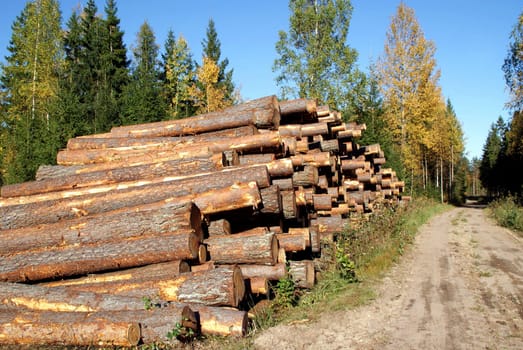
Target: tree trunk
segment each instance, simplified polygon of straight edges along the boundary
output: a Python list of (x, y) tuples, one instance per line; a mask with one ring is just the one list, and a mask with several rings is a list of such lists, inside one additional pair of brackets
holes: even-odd
[(278, 254), (278, 242), (274, 234), (266, 232), (242, 233), (234, 234), (226, 236), (216, 236), (210, 237), (204, 241), (207, 244), (211, 259), (218, 264), (258, 264), (273, 265), (276, 263)]
[(121, 346), (128, 347), (137, 345), (141, 338), (140, 326), (137, 320), (113, 321), (95, 313), (61, 312), (43, 312), (12, 311), (8, 312), (0, 312), (0, 344), (7, 345), (56, 345), (79, 346)]
[(279, 188), (276, 184), (268, 187), (261, 190), (260, 191), (262, 199), (263, 205), (262, 209), (260, 211), (265, 214), (273, 214), (280, 215), (282, 212), (282, 202)]
[(0, 267), (0, 281), (14, 282), (33, 281), (79, 275), (117, 269), (135, 267), (174, 260), (193, 259), (198, 257), (199, 238), (191, 231), (187, 230), (180, 232), (151, 236), (136, 237), (107, 242), (103, 244), (79, 246), (54, 247), (43, 250), (27, 251), (14, 255), (8, 255), (3, 257)]
[(301, 186), (308, 187), (312, 186), (317, 185), (318, 181), (318, 168), (314, 166), (306, 165), (303, 171), (295, 171), (292, 177), (294, 186)]
[(290, 190), (292, 191), (281, 191), (282, 202), (283, 216), (286, 219), (293, 219), (297, 218), (297, 213), (296, 198), (294, 190)]
[(300, 233), (294, 234), (286, 233), (281, 234), (277, 234), (276, 236), (279, 242), (279, 246), (284, 248), (286, 252), (292, 252), (305, 251), (307, 245), (306, 238)]
[(218, 170), (224, 168), (211, 159), (197, 159), (195, 160), (178, 160), (141, 165), (121, 167), (121, 168), (74, 174), (74, 170), (68, 175), (53, 177), (42, 180), (26, 182), (18, 184), (6, 185), (1, 188), (1, 197), (25, 196), (56, 191), (71, 190), (93, 186), (112, 184), (120, 182), (133, 181), (158, 177), (175, 176), (188, 176), (197, 173), (204, 173)]
[[(231, 234), (231, 225), (229, 221), (225, 219), (217, 219), (219, 220), (214, 220), (209, 223), (208, 228), (208, 235), (211, 236), (223, 235), (227, 235)], [(263, 195), (262, 193), (262, 197), (263, 199)]]
[(51, 287), (56, 287), (73, 285), (89, 284), (130, 281), (134, 280), (149, 279), (159, 279), (181, 275), (179, 274), (191, 271), (190, 267), (188, 263), (182, 260), (175, 260), (162, 263), (157, 263), (135, 268), (121, 270), (99, 274), (93, 274), (83, 278), (61, 280), (39, 284), (42, 286)]
[(280, 121), (280, 110), (278, 101), (276, 96), (269, 96), (255, 100), (246, 103), (231, 107), (222, 111), (203, 114), (183, 119), (112, 128), (111, 133), (116, 137), (161, 137), (170, 136), (191, 135), (249, 125), (253, 125), (259, 128), (278, 128)]
[(29, 310), (40, 311), (75, 312), (116, 311), (121, 310), (143, 310), (145, 307), (144, 301), (140, 298), (125, 297), (112, 295), (104, 295), (88, 292), (78, 292), (60, 287), (52, 288), (36, 285), (30, 285), (18, 283), (0, 283), (0, 311), (24, 308)]
[(263, 277), (254, 277), (247, 279), (247, 280), (250, 287), (250, 293), (260, 295), (258, 294), (267, 295), (269, 294), (269, 283), (267, 278)]
[(280, 101), (280, 109), (282, 117), (286, 117), (288, 115), (300, 113), (304, 113), (311, 114), (317, 112), (317, 105), (315, 100), (300, 98), (302, 99), (295, 99), (283, 101)]
[(329, 152), (308, 152), (310, 153), (301, 154), (290, 157), (294, 166), (301, 166), (308, 165), (317, 167), (330, 166), (332, 165), (331, 156)]
[(162, 201), (154, 203), (121, 209), (105, 213), (101, 213), (68, 220), (62, 220), (55, 223), (0, 231), (0, 239), (4, 242), (0, 247), (0, 254), (9, 255), (31, 250), (76, 247), (91, 245), (101, 246), (104, 242), (117, 241), (145, 236), (159, 235), (168, 233), (189, 232), (194, 234), (203, 241), (203, 231), (201, 225), (202, 215), (196, 205), (191, 202), (178, 202)]
[(313, 261), (307, 260), (300, 261), (289, 261), (289, 274), (294, 282), (296, 287), (309, 289), (313, 287), (315, 282), (315, 276), (314, 265)]
[(248, 318), (247, 312), (225, 307), (219, 307), (207, 306), (199, 304), (189, 304), (191, 309), (195, 310), (198, 315), (202, 334), (205, 335), (231, 336), (236, 337), (242, 337), (247, 334)]
[(287, 274), (286, 264), (282, 263), (277, 263), (274, 265), (246, 264), (242, 264), (238, 265), (242, 271), (243, 278), (263, 277), (269, 280), (278, 280), (285, 277)]
[(237, 182), (246, 182), (255, 181), (261, 189), (270, 185), (270, 178), (266, 166), (260, 165), (227, 169), (219, 172), (178, 178), (163, 178), (88, 188), (77, 191), (67, 191), (24, 197), (0, 200), (0, 215), (3, 219), (0, 223), (0, 229), (17, 228), (45, 223), (50, 223), (79, 216), (109, 211), (125, 207), (150, 203), (160, 201), (170, 197), (181, 197), (186, 196), (191, 199), (204, 192), (233, 185)]

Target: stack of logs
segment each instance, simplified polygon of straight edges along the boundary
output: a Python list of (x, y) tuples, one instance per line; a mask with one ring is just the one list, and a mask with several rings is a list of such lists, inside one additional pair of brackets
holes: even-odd
[(332, 240), (335, 233), (341, 231), (352, 213), (371, 212), (378, 203), (398, 201), (404, 185), (391, 169), (382, 168), (386, 158), (378, 145), (359, 146), (356, 141), (366, 126), (342, 122), (339, 113), (305, 99), (279, 102), (275, 96), (268, 96), (226, 109), (185, 119), (113, 128), (109, 133), (73, 138), (57, 156), (57, 166), (40, 166), (35, 181), (1, 187), (0, 204), (0, 344), (135, 345), (139, 343), (169, 342), (199, 333), (244, 336), (248, 326), (248, 310), (256, 296), (271, 294), (270, 285), (283, 277), (293, 278), (296, 288), (311, 288), (315, 282), (315, 260), (321, 258), (321, 240)]

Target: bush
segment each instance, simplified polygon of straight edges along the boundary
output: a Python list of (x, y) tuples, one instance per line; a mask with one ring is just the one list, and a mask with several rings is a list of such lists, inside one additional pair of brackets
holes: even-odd
[(489, 208), (491, 216), (496, 220), (499, 225), (518, 231), (523, 232), (523, 207), (518, 204), (517, 198), (510, 196), (501, 198), (494, 201), (489, 204)]

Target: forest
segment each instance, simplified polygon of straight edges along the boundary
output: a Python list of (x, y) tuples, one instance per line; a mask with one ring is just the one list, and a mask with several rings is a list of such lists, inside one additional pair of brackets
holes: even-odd
[[(214, 21), (210, 19), (202, 43), (203, 58), (196, 60), (183, 36), (169, 32), (163, 46), (157, 43), (152, 25), (144, 20), (131, 51), (125, 46), (116, 0), (107, 0), (103, 10), (98, 9), (94, 0), (88, 0), (84, 7), (72, 12), (64, 23), (58, 0), (33, 0), (27, 2), (23, 10), (14, 21), (7, 55), (0, 68), (0, 185), (32, 180), (41, 164), (55, 164), (57, 151), (64, 147), (68, 139), (82, 135), (105, 133), (116, 126), (183, 118), (219, 110), (242, 102), (241, 94), (233, 79), (233, 64), (221, 53), (221, 45)], [(441, 73), (435, 60), (436, 45), (425, 37), (414, 10), (401, 2), (391, 20), (382, 54), (366, 73), (357, 66), (357, 51), (349, 45), (347, 38), (353, 8), (349, 0), (290, 0), (289, 28), (279, 31), (273, 70), (278, 87), (278, 96), (281, 100), (303, 97), (315, 100), (341, 112), (345, 121), (365, 123), (367, 128), (362, 144), (380, 143), (387, 156), (388, 163), (406, 182), (410, 194), (427, 194), (443, 201), (461, 203), (466, 195), (488, 195), (521, 194), (522, 180), (517, 171), (523, 156), (523, 115), (520, 111), (523, 104), (523, 16), (519, 16), (510, 38), (506, 59), (502, 67), (511, 96), (506, 106), (514, 115), (506, 124), (501, 118), (493, 124), (485, 144), (483, 158), (469, 160), (465, 155), (463, 130), (450, 99), (445, 99), (439, 81)]]

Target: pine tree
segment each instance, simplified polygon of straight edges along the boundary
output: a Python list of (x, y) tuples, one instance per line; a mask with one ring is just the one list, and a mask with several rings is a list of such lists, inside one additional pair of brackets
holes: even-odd
[(163, 71), (162, 75), (163, 87), (166, 100), (169, 107), (168, 112), (169, 116), (173, 118), (182, 118), (194, 115), (195, 111), (189, 91), (189, 87), (195, 83), (195, 64), (186, 41), (181, 35), (177, 40), (173, 32), (169, 31), (165, 45), (165, 52), (162, 56), (163, 64)]
[(137, 36), (136, 45), (133, 51), (134, 61), (134, 66), (131, 81), (124, 91), (122, 101), (122, 124), (131, 124), (158, 121), (166, 118), (167, 107), (165, 100), (162, 96), (162, 85), (160, 79), (160, 73), (158, 56), (159, 50), (154, 33), (152, 29), (147, 22), (144, 21)]
[(218, 37), (218, 34), (216, 30), (215, 23), (212, 18), (209, 21), (206, 33), (206, 37), (202, 42), (203, 56), (214, 61), (219, 68), (218, 79), (217, 83), (221, 90), (225, 91), (225, 99), (230, 101), (230, 105), (235, 103), (235, 87), (233, 81), (233, 69), (227, 69), (229, 62), (228, 58), (221, 59), (221, 43)]
[(2, 104), (5, 112), (0, 115), (2, 128), (2, 175), (4, 183), (20, 182), (31, 179), (39, 165), (53, 162), (57, 146), (50, 143), (51, 124), (55, 122), (55, 117), (51, 112), (58, 88), (58, 73), (62, 67), (63, 59), (61, 40), (61, 14), (56, 0), (34, 0), (27, 3), (21, 14), (17, 17), (12, 27), (12, 37), (8, 48), (9, 54), (6, 58), (6, 64), (2, 66), (2, 74), (1, 78), (3, 99)]
[(288, 32), (280, 31), (276, 49), (278, 56), (273, 65), (273, 71), (278, 73), (276, 80), (281, 89), (281, 98), (289, 98), (304, 97), (318, 100), (319, 104), (326, 104), (337, 110), (344, 111), (349, 108), (346, 102), (353, 92), (353, 87), (360, 75), (359, 71), (355, 67), (357, 56), (357, 52), (346, 44), (352, 12), (352, 7), (349, 0), (293, 0), (289, 2), (290, 14), (290, 24)]
[(500, 194), (502, 189), (501, 178), (502, 174), (500, 171), (500, 160), (505, 148), (504, 142), (505, 142), (506, 126), (500, 115), (497, 122), (492, 124), (483, 147), (483, 152), (480, 167), (480, 178), (482, 186), (487, 190), (487, 194), (491, 196), (496, 196)]

